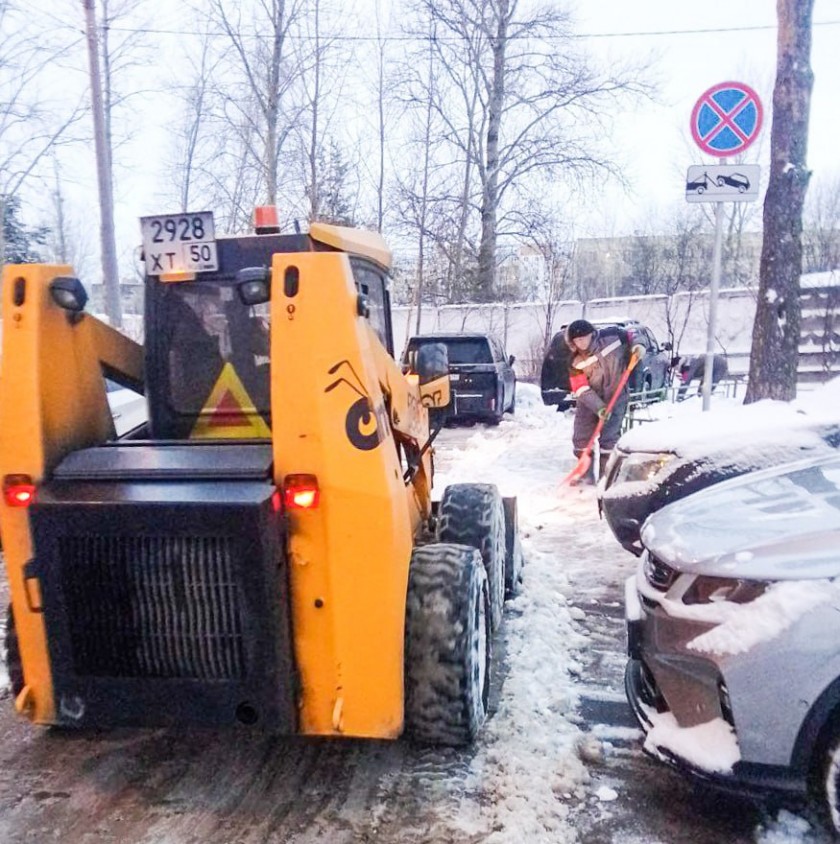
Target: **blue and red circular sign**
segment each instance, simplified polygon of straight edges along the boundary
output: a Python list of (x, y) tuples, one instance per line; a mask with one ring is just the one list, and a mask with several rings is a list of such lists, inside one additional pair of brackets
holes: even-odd
[(691, 117), (691, 131), (696, 144), (706, 153), (721, 157), (737, 154), (747, 149), (755, 140), (762, 126), (763, 110), (760, 99), (755, 91), (746, 84), (738, 82), (725, 82), (714, 86), (703, 93), (694, 106)]

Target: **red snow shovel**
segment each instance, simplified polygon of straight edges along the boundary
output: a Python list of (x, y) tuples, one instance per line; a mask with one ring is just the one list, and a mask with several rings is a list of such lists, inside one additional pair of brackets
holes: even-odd
[(616, 389), (605, 408), (605, 414), (600, 418), (592, 435), (581, 454), (577, 463), (561, 482), (561, 486), (570, 485), (580, 480), (588, 471), (592, 461), (592, 451), (606, 421), (607, 416), (611, 413), (629, 378), (640, 357), (631, 353), (630, 361), (621, 376)]

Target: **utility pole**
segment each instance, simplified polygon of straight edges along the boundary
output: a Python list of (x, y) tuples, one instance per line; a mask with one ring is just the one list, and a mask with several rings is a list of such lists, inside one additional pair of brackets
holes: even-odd
[(90, 70), (90, 80), (100, 211), (100, 237), (102, 268), (105, 297), (105, 312), (112, 326), (121, 328), (122, 322), (119, 279), (114, 228), (114, 207), (110, 148), (106, 142), (104, 109), (102, 98), (102, 87), (99, 63), (98, 38), (95, 11), (95, 0), (82, 0), (86, 16), (86, 30)]

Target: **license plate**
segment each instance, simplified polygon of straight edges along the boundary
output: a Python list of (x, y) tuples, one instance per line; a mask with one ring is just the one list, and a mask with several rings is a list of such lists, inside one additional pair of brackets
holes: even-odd
[(450, 373), (450, 381), (452, 382), (456, 382), (460, 380), (460, 374), (458, 373)]
[(218, 270), (218, 262), (213, 213), (203, 212), (151, 216), (140, 218), (147, 275), (183, 272), (204, 272)]

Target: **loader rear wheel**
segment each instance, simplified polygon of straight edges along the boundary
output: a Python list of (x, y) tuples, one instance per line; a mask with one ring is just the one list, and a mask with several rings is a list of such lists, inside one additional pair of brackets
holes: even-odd
[(405, 660), (405, 721), (407, 734), (416, 741), (436, 745), (460, 746), (468, 744), (474, 739), (486, 717), (490, 684), (490, 653), (491, 643), (487, 578), (479, 552), (471, 547), (448, 544), (429, 544), (415, 549), (411, 559), (406, 607)]
[(505, 591), (505, 522), (502, 498), (497, 488), (491, 484), (457, 484), (446, 487), (438, 510), (438, 541), (466, 545), (476, 548), (480, 551), (487, 574), (491, 611), (491, 627), (494, 632), (501, 625)]
[(5, 628), (6, 665), (13, 697), (16, 698), (22, 690), (24, 685), (23, 671), (13, 612), (10, 604), (7, 609)]

